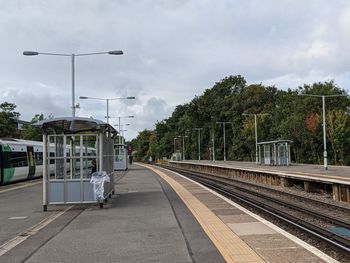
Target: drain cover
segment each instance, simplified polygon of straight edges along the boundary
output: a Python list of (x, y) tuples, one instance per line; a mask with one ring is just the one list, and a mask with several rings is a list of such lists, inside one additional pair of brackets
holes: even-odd
[(346, 228), (342, 227), (333, 227), (329, 229), (329, 231), (335, 234), (345, 237), (350, 237), (350, 230)]

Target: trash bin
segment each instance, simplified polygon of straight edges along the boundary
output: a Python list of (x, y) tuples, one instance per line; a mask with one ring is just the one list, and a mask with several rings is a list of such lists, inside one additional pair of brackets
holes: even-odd
[(100, 171), (102, 172), (94, 172), (91, 177), (90, 183), (93, 184), (94, 197), (96, 201), (98, 201), (100, 204), (101, 209), (103, 206), (103, 202), (105, 199), (104, 186), (105, 182), (110, 182), (110, 179), (108, 175), (105, 171)]

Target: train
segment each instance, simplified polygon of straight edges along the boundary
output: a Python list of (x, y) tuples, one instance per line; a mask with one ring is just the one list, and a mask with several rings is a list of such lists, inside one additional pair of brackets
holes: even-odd
[(43, 171), (43, 144), (42, 142), (17, 139), (7, 138), (5, 139), (0, 139), (0, 185), (26, 180), (42, 177)]
[[(7, 138), (5, 139), (0, 139), (0, 185), (2, 185), (43, 177), (43, 143), (38, 141), (34, 141), (18, 139)], [(67, 175), (76, 178), (80, 177), (80, 158), (75, 158), (71, 163), (71, 149), (68, 145), (66, 148), (66, 156), (68, 157), (66, 163), (66, 171)], [(84, 167), (88, 170), (86, 174), (91, 174), (93, 166), (92, 161), (93, 157), (96, 156), (96, 147), (87, 147), (86, 152), (86, 156), (84, 158)], [(48, 167), (50, 175), (55, 176), (55, 168), (61, 167), (63, 161), (58, 159), (56, 164), (54, 158), (50, 158)], [(53, 144), (50, 144), (49, 149), (49, 158), (55, 156), (54, 152), (55, 148)], [(74, 148), (75, 150), (74, 156), (80, 156), (80, 146)], [(63, 174), (56, 175), (56, 179), (63, 179)]]

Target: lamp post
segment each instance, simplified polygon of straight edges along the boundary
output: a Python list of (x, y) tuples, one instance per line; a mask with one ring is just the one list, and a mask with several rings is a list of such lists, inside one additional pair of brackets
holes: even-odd
[(226, 147), (225, 132), (225, 124), (232, 124), (232, 122), (216, 122), (217, 124), (221, 124), (223, 125), (223, 129), (224, 145), (224, 161), (226, 161)]
[(322, 98), (322, 110), (323, 128), (323, 142), (324, 150), (323, 154), (324, 160), (324, 170), (328, 170), (328, 158), (327, 154), (326, 137), (326, 125), (325, 114), (326, 116), (325, 109), (325, 98), (328, 97), (335, 97), (348, 96), (346, 95), (341, 94), (327, 95), (323, 95), (305, 94), (300, 94), (301, 96), (320, 97)]
[(81, 96), (78, 98), (82, 99), (86, 99), (101, 100), (105, 100), (106, 102), (107, 110), (107, 114), (106, 119), (107, 117), (107, 122), (109, 125), (109, 101), (112, 100), (124, 99), (128, 100), (131, 99), (135, 99), (135, 97), (124, 97), (108, 98), (101, 98), (91, 97)]
[(125, 141), (124, 132), (128, 130), (124, 129), (123, 129), (119, 131), (123, 132), (122, 133), (122, 144), (125, 144)]
[(176, 143), (177, 137), (174, 137), (174, 153), (175, 155), (176, 147)]
[(124, 51), (116, 50), (115, 51), (101, 52), (88, 53), (74, 54), (54, 53), (48, 53), (33, 51), (25, 51), (24, 50), (23, 55), (28, 56), (45, 55), (56, 56), (60, 56), (71, 57), (71, 75), (72, 97), (72, 116), (75, 117), (75, 107), (76, 109), (75, 102), (75, 57), (81, 56), (98, 55), (104, 54), (115, 55), (122, 55)]
[(246, 113), (241, 114), (244, 116), (254, 116), (255, 130), (255, 148), (256, 164), (260, 163), (259, 162), (258, 149), (258, 144), (257, 146), (258, 141), (258, 137), (257, 124), (257, 116), (260, 115), (262, 116), (267, 115), (271, 115), (267, 113), (252, 114)]
[(215, 161), (215, 141), (214, 128), (212, 131), (212, 160)]
[(179, 136), (177, 137), (182, 138), (183, 143), (182, 144), (183, 159), (184, 161), (185, 159), (185, 138), (189, 137), (185, 135), (186, 136)]
[(134, 118), (134, 116), (130, 115), (132, 116), (125, 116), (111, 117), (111, 116), (108, 118), (118, 118), (119, 122), (118, 121), (119, 131), (119, 144), (121, 144), (121, 136), (120, 138), (121, 133), (120, 135), (121, 129), (121, 118)]
[(198, 158), (199, 162), (201, 158), (200, 155), (201, 157), (200, 150), (200, 131), (204, 128), (193, 128), (198, 131)]
[[(122, 132), (122, 138), (124, 138), (124, 143), (125, 141), (124, 134), (125, 133), (123, 132), (128, 130), (123, 130), (124, 126), (130, 126), (130, 124), (128, 123), (126, 124), (120, 125), (120, 132)], [(118, 126), (118, 130), (119, 128), (119, 124), (114, 124), (114, 126)]]

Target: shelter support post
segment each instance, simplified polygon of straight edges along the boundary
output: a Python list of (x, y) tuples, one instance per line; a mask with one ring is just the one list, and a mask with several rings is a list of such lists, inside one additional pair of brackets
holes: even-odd
[(46, 134), (43, 134), (43, 211), (47, 211), (47, 174), (47, 150), (46, 144), (47, 146), (47, 138)]

